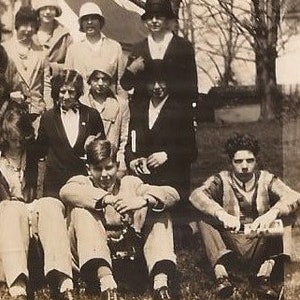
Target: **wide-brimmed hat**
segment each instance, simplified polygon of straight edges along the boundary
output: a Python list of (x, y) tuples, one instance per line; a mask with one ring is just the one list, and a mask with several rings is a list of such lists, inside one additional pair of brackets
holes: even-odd
[(95, 15), (99, 18), (100, 22), (102, 25), (103, 26), (105, 22), (105, 19), (102, 12), (100, 8), (96, 3), (90, 2), (85, 2), (80, 8), (78, 21), (80, 25), (80, 31), (82, 31), (82, 27), (81, 20), (84, 16), (91, 15)]
[(145, 12), (141, 17), (142, 21), (153, 17), (154, 16), (161, 16), (165, 17), (169, 19), (172, 19), (176, 17), (172, 9), (172, 8), (171, 4), (169, 0), (147, 0), (146, 3), (145, 8)]
[(44, 7), (50, 6), (55, 7), (56, 11), (56, 17), (58, 17), (62, 14), (62, 10), (60, 6), (59, 5), (57, 0), (36, 0), (32, 2), (32, 4), (33, 8), (38, 11), (39, 10)]

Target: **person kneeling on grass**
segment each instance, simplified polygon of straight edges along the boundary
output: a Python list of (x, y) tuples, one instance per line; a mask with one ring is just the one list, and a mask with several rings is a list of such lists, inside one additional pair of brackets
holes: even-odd
[(174, 188), (167, 186), (153, 186), (143, 183), (138, 177), (130, 176), (125, 176), (121, 180), (117, 178), (118, 165), (114, 148), (108, 140), (103, 140), (98, 137), (92, 136), (86, 142), (88, 176), (74, 176), (62, 188), (60, 192), (61, 199), (71, 208), (70, 215), (69, 235), (71, 240), (71, 247), (82, 277), (86, 283), (88, 289), (92, 277), (97, 278), (101, 291), (100, 295), (101, 299), (119, 299), (117, 292), (117, 284), (113, 276), (112, 263), (113, 252), (109, 245), (112, 234), (115, 239), (118, 228), (122, 230), (128, 226), (137, 233), (141, 232), (144, 238), (143, 250), (149, 274), (153, 280), (154, 295), (152, 299), (171, 299), (168, 287), (168, 282), (176, 268), (176, 257), (174, 250), (172, 222), (167, 209), (179, 200), (179, 194)]
[[(276, 262), (282, 253), (282, 237), (268, 234), (276, 219), (291, 214), (300, 205), (300, 194), (290, 188), (274, 175), (264, 170), (257, 170), (257, 157), (259, 150), (259, 143), (253, 136), (245, 134), (236, 134), (227, 140), (225, 149), (231, 162), (231, 171), (223, 171), (211, 177), (201, 186), (195, 189), (190, 196), (190, 200), (194, 207), (205, 214), (200, 222), (200, 228), (207, 255), (217, 280), (216, 292), (219, 296), (228, 297), (233, 294), (233, 286), (229, 279), (226, 267), (226, 262), (229, 254), (235, 251), (253, 267), (256, 275), (252, 279), (253, 288), (263, 300), (279, 298), (276, 292), (270, 285), (270, 276)], [(240, 228), (250, 226), (250, 235), (242, 234)]]

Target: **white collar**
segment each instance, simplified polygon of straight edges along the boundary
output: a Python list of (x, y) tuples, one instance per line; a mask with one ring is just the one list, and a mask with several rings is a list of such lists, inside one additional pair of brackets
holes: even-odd
[(159, 115), (161, 110), (166, 102), (169, 96), (168, 94), (155, 108), (154, 106), (151, 100), (150, 99), (148, 113), (149, 117), (149, 121), (148, 126), (149, 124), (149, 129), (153, 129), (152, 128)]
[(171, 32), (167, 32), (162, 40), (158, 42), (153, 39), (152, 35), (148, 35), (148, 43), (150, 54), (152, 59), (163, 59), (166, 52), (168, 46), (170, 42), (173, 37), (173, 33)]
[(149, 42), (156, 44), (169, 44), (169, 43), (173, 37), (173, 33), (171, 31), (167, 31), (164, 36), (162, 40), (160, 41), (156, 41), (154, 40), (152, 35), (150, 34), (149, 33), (148, 37)]

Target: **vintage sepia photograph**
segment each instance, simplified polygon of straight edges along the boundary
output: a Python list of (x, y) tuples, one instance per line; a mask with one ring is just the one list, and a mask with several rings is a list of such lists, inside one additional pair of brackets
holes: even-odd
[(0, 0), (0, 300), (250, 300), (300, 300), (300, 0)]

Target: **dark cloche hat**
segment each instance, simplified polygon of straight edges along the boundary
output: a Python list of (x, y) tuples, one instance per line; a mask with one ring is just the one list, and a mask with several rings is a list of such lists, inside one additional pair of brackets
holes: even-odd
[(171, 5), (170, 0), (147, 0), (146, 3), (145, 8), (145, 12), (141, 17), (142, 20), (147, 20), (145, 19), (151, 18), (155, 15), (156, 16), (162, 16), (167, 18), (170, 19), (176, 18)]

